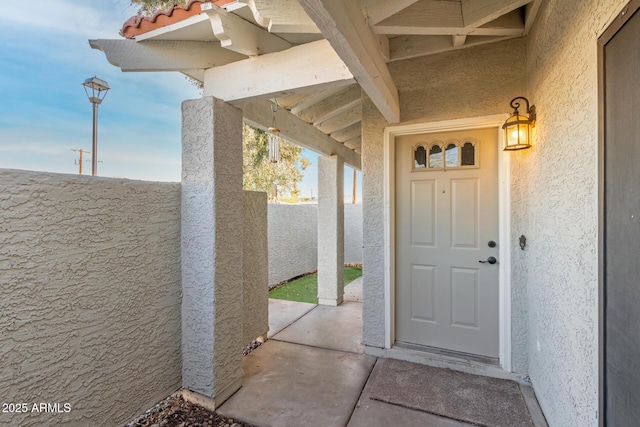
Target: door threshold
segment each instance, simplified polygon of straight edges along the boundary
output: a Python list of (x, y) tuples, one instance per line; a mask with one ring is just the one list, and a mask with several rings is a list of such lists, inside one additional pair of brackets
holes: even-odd
[(482, 357), (412, 344), (397, 342), (390, 348), (382, 348), (369, 346), (365, 346), (365, 354), (381, 358), (392, 358), (440, 368), (446, 368), (472, 374), (515, 381), (523, 385), (531, 385), (528, 379), (521, 375), (506, 371), (500, 365), (498, 360), (491, 358)]
[(395, 347), (423, 352), (435, 356), (443, 356), (449, 358), (457, 359), (461, 361), (499, 367), (500, 365), (498, 358), (493, 358), (461, 352), (439, 348), (422, 345), (411, 343), (396, 341), (393, 347)]

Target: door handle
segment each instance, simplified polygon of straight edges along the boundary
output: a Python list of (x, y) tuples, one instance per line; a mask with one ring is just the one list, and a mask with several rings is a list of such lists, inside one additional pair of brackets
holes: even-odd
[(485, 261), (480, 260), (479, 262), (482, 263), (496, 264), (497, 263), (497, 259), (495, 257), (491, 256)]

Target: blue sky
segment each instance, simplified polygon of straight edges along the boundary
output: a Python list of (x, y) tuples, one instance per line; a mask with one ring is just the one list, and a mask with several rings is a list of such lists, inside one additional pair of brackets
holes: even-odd
[[(124, 22), (136, 12), (128, 0), (51, 0), (6, 8), (0, 16), (0, 168), (24, 169), (74, 174), (78, 172), (77, 154), (70, 149), (91, 150), (92, 128), (92, 108), (81, 85), (84, 80), (95, 75), (108, 82), (111, 89), (99, 109), (98, 174), (104, 176), (159, 181), (180, 181), (181, 167), (180, 159), (181, 101), (200, 97), (199, 90), (178, 73), (124, 73), (108, 63), (103, 53), (89, 47), (87, 40), (97, 38), (120, 38), (118, 32)], [(317, 154), (304, 149), (303, 155), (312, 161), (300, 186), (302, 196), (317, 195)], [(353, 171), (345, 168), (345, 196), (351, 195)], [(84, 173), (90, 173), (92, 163), (84, 162)]]

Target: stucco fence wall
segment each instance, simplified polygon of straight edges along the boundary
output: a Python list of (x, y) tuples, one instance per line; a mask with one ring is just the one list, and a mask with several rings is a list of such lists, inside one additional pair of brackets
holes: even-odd
[[(77, 425), (112, 426), (124, 423), (178, 389), (181, 384), (180, 184), (159, 183), (6, 170), (0, 170), (0, 361), (0, 389), (3, 403), (28, 403), (29, 414), (0, 413), (0, 425), (23, 426)], [(70, 404), (72, 411), (65, 413), (31, 413), (33, 402)]]
[[(317, 218), (317, 205), (297, 205), (269, 204), (268, 209), (269, 275), (269, 284), (273, 285), (289, 279), (317, 268), (318, 255), (317, 246), (318, 225)], [(344, 263), (362, 263), (362, 204), (344, 205)]]
[[(181, 192), (179, 183), (159, 183), (0, 169), (0, 361), (0, 388), (3, 398), (1, 403), (27, 403), (29, 414), (0, 413), (0, 424), (21, 426), (78, 425), (110, 426), (124, 423), (181, 387), (181, 256), (180, 228)], [(269, 274), (286, 279), (316, 268), (317, 263), (317, 206), (269, 205), (269, 245), (273, 259)], [(347, 205), (345, 209), (346, 262), (361, 262), (362, 230), (361, 207)], [(264, 252), (256, 243), (264, 238), (250, 218), (244, 218), (250, 244), (243, 244), (250, 257), (264, 258)], [(245, 193), (246, 213), (264, 218), (263, 194)], [(32, 413), (32, 403), (60, 403), (61, 413)], [(264, 316), (248, 316), (251, 337), (266, 327), (266, 310)], [(266, 280), (253, 277), (252, 297), (258, 295), (256, 281), (262, 282), (266, 300)], [(262, 304), (249, 300), (244, 304), (252, 313)], [(70, 405), (70, 412), (64, 412), (66, 403)]]

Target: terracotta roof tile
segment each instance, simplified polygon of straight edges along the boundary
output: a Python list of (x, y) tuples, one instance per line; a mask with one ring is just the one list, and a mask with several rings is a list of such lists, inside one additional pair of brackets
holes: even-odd
[[(120, 31), (120, 35), (127, 38), (132, 38), (138, 35), (143, 34), (162, 27), (179, 22), (192, 16), (202, 13), (201, 4), (210, 1), (196, 0), (190, 0), (186, 5), (176, 4), (166, 10), (160, 10), (156, 12), (151, 16), (133, 16), (126, 21)], [(236, 0), (216, 0), (212, 3), (221, 7)]]

